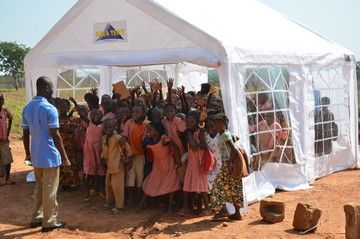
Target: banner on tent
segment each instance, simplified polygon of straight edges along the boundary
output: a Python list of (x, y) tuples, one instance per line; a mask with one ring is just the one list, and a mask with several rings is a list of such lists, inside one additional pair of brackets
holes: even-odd
[(93, 35), (94, 43), (105, 42), (127, 42), (127, 22), (125, 21), (116, 21), (112, 22), (94, 23), (93, 27), (94, 31)]

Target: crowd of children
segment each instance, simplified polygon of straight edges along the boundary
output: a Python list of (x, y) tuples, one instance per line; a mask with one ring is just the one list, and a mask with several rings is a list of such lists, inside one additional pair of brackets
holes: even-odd
[[(203, 84), (200, 92), (185, 92), (184, 86), (173, 90), (173, 79), (167, 81), (167, 97), (163, 97), (163, 85), (155, 80), (149, 83), (149, 90), (144, 83), (130, 90), (130, 97), (124, 97), (114, 92), (112, 97), (104, 94), (100, 100), (95, 89), (85, 95), (86, 105), (79, 105), (73, 98), (65, 99), (55, 98), (52, 103), (59, 109), (61, 135), (65, 143), (65, 148), (72, 164), (71, 169), (61, 171), (60, 183), (63, 189), (74, 188), (85, 181), (87, 186), (86, 202), (91, 200), (93, 195), (99, 195), (106, 200), (105, 207), (116, 213), (122, 211), (125, 205), (129, 207), (136, 205), (145, 208), (154, 197), (161, 201), (166, 195), (168, 211), (177, 210), (177, 214), (186, 214), (192, 211), (207, 215), (211, 213), (211, 208), (218, 213), (213, 217), (216, 219), (230, 216), (224, 207), (227, 202), (233, 203), (236, 209), (236, 214), (231, 216), (232, 219), (240, 219), (239, 209), (243, 202), (241, 177), (246, 175), (247, 170), (240, 171), (235, 168), (245, 164), (242, 151), (235, 146), (236, 137), (227, 131), (228, 118), (223, 114), (222, 100), (211, 88), (210, 84)], [(203, 166), (205, 160), (211, 162), (206, 171)], [(70, 101), (75, 107), (70, 111)], [(78, 112), (78, 117), (74, 117), (74, 111)]]
[[(59, 110), (60, 133), (72, 167), (60, 170), (60, 187), (64, 190), (74, 189), (86, 184), (85, 201), (101, 197), (107, 202), (103, 205), (114, 213), (122, 211), (125, 207), (138, 206), (144, 209), (150, 203), (156, 203), (166, 198), (167, 210), (183, 215), (193, 212), (203, 215), (209, 215), (212, 210), (216, 212), (214, 219), (228, 218), (233, 219), (242, 219), (239, 210), (243, 203), (242, 177), (248, 175), (248, 169), (244, 155), (244, 151), (236, 146), (237, 137), (227, 130), (228, 120), (223, 111), (222, 101), (209, 84), (203, 84), (200, 92), (185, 92), (184, 86), (173, 90), (173, 80), (169, 79), (165, 99), (162, 84), (155, 80), (150, 82), (148, 89), (145, 83), (129, 90), (130, 96), (125, 98), (113, 91), (112, 97), (104, 95), (99, 99), (96, 88), (84, 95), (85, 105), (78, 104), (75, 99), (54, 98), (49, 101)], [(5, 160), (3, 146), (8, 149), (8, 139), (12, 116), (10, 112), (2, 108), (4, 98), (0, 95), (0, 115), (1, 126), (10, 126), (0, 128), (0, 143), (3, 165)], [(232, 203), (237, 210), (233, 216), (226, 210), (225, 203)], [(11, 183), (6, 173), (6, 182)], [(8, 125), (1, 121), (7, 119)], [(6, 163), (11, 164), (10, 157)]]

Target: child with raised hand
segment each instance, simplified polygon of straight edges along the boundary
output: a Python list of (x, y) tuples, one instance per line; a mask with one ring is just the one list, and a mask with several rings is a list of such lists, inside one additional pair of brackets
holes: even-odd
[(125, 167), (131, 167), (132, 159), (130, 158), (132, 155), (132, 151), (130, 146), (128, 143), (121, 140), (122, 136), (118, 134), (115, 130), (115, 123), (112, 119), (108, 118), (102, 121), (102, 126), (105, 134), (102, 139), (102, 146), (103, 150), (101, 156), (101, 158), (105, 161), (107, 166), (106, 179), (105, 185), (106, 187), (106, 207), (112, 207), (111, 212), (117, 213), (123, 210), (124, 206), (124, 191), (125, 171)]
[(84, 201), (89, 201), (91, 196), (98, 193), (102, 196), (104, 196), (105, 169), (101, 163), (100, 157), (101, 153), (101, 143), (103, 135), (103, 131), (101, 123), (102, 115), (101, 111), (98, 109), (94, 109), (90, 111), (90, 116), (91, 122), (90, 122), (86, 132), (86, 137), (84, 145), (84, 150), (83, 169), (88, 185), (88, 193)]
[[(145, 151), (143, 145), (143, 141), (146, 134), (146, 130), (148, 125), (145, 121), (146, 117), (146, 109), (144, 105), (140, 104), (137, 104), (132, 107), (132, 118), (125, 123), (122, 134), (125, 137), (123, 141), (127, 140), (131, 147), (133, 152), (133, 166), (127, 170), (126, 175), (126, 186), (127, 202), (130, 207), (135, 203), (140, 202), (142, 195), (142, 185), (144, 174), (145, 155)], [(134, 201), (134, 194), (136, 194), (136, 198)]]
[[(160, 122), (151, 122), (149, 126), (148, 125), (147, 135), (151, 138), (152, 144), (147, 146), (150, 155), (152, 155), (153, 161), (153, 168), (149, 175), (145, 179), (143, 185), (143, 190), (145, 194), (152, 197), (164, 195), (169, 194), (169, 198), (168, 211), (171, 211), (171, 208), (173, 200), (173, 193), (180, 189), (180, 184), (179, 179), (177, 175), (176, 166), (180, 164), (180, 157), (179, 150), (176, 144), (171, 141), (169, 137), (165, 136), (165, 130), (163, 126)], [(146, 195), (143, 200), (144, 204), (146, 200)]]
[[(204, 153), (207, 146), (205, 139), (205, 133), (203, 129), (199, 127), (200, 120), (203, 121), (207, 118), (202, 113), (200, 118), (200, 111), (189, 111), (186, 117), (186, 121), (188, 141), (188, 160), (183, 189), (184, 193), (184, 208), (179, 211), (179, 214), (185, 214), (189, 211), (188, 198), (190, 193), (196, 193), (198, 198), (197, 205), (197, 209), (199, 214), (206, 215), (210, 213), (208, 195), (207, 195), (209, 190), (208, 183), (208, 174), (204, 173), (201, 167), (201, 163), (203, 159)], [(204, 212), (202, 209), (202, 202), (206, 206)]]
[(88, 111), (79, 110), (79, 105), (76, 100), (72, 97), (69, 98), (69, 99), (75, 106), (81, 119), (82, 120), (88, 124), (90, 123), (90, 111), (94, 109), (100, 109), (99, 100), (98, 96), (92, 93), (87, 93), (84, 95), (84, 99), (86, 102), (88, 107)]
[[(219, 147), (222, 164), (220, 171), (217, 175), (213, 184), (213, 187), (211, 191), (211, 206), (213, 210), (218, 211), (214, 216), (215, 221), (216, 220), (227, 217), (232, 220), (241, 220), (240, 208), (243, 204), (243, 198), (242, 181), (241, 177), (247, 175), (242, 175), (239, 171), (244, 165), (240, 166), (235, 162), (244, 162), (244, 159), (239, 149), (235, 146), (232, 134), (227, 129), (229, 121), (225, 114), (221, 113), (215, 115), (214, 120), (217, 131), (219, 133), (218, 146)], [(225, 206), (226, 202), (232, 203), (235, 207), (235, 214), (230, 216)]]
[(5, 184), (12, 184), (16, 183), (14, 181), (10, 179), (11, 164), (13, 160), (12, 154), (9, 145), (9, 137), (11, 129), (13, 117), (12, 113), (7, 109), (3, 107), (5, 100), (3, 94), (0, 94), (0, 186), (4, 185)]

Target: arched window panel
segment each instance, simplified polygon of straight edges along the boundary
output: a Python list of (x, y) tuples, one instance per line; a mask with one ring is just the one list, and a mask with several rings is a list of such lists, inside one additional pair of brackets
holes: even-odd
[(97, 68), (79, 68), (74, 70), (75, 72), (74, 85), (76, 86), (83, 85), (83, 86), (87, 84), (85, 82), (85, 84), (83, 83), (84, 79), (87, 79), (86, 82), (93, 85), (99, 85), (100, 79), (100, 70)]
[[(74, 71), (71, 69), (67, 70), (65, 70), (60, 73), (59, 76), (59, 78), (63, 79), (60, 82), (58, 81), (57, 87), (68, 88), (69, 85), (73, 85), (73, 83)], [(61, 85), (58, 84), (60, 83)]]
[(98, 81), (93, 77), (89, 75), (87, 76), (77, 83), (76, 87), (81, 89), (82, 88), (88, 88), (97, 87), (98, 85)]
[(135, 69), (128, 69), (126, 72), (126, 79), (127, 79), (126, 83), (128, 87), (134, 87), (140, 85), (143, 80), (147, 86), (148, 84), (149, 86), (150, 81), (155, 80), (155, 79), (162, 83), (164, 88), (166, 86), (166, 82), (168, 79), (167, 73), (165, 70), (151, 69), (145, 69), (143, 70), (140, 68)]
[(80, 67), (82, 68), (68, 69), (64, 69), (59, 72), (57, 83), (56, 95), (57, 97), (66, 98), (73, 97), (79, 102), (84, 102), (83, 95), (90, 91), (92, 87), (99, 88), (100, 80), (100, 70), (95, 67)]
[(70, 81), (69, 78), (66, 78), (62, 76), (59, 76), (58, 78), (57, 85), (57, 89), (67, 89), (72, 88), (72, 77)]

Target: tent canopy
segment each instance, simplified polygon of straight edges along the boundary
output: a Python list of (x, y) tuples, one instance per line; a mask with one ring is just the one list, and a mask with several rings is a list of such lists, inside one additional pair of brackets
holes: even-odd
[[(28, 54), (25, 61), (26, 65), (43, 68), (76, 65), (119, 65), (123, 66), (177, 63), (186, 61), (209, 67), (216, 67), (223, 62), (246, 63), (299, 64), (322, 60), (329, 61), (335, 58), (343, 58), (344, 54), (353, 55), (349, 51), (294, 22), (268, 7), (254, 0), (242, 0), (238, 1), (228, 0), (223, 1), (189, 0), (158, 0), (154, 1), (144, 0), (79, 0), (74, 6)], [(122, 42), (94, 42), (95, 24), (109, 22), (124, 21), (127, 40)]]
[[(296, 159), (293, 164), (279, 163), (268, 163), (262, 168), (266, 175), (256, 172), (243, 181), (245, 193), (248, 201), (259, 199), (273, 191), (273, 186), (284, 189), (294, 189), (307, 188), (309, 182), (333, 172), (353, 167), (357, 161), (357, 106), (354, 54), (331, 41), (302, 26), (255, 0), (225, 0), (221, 1), (191, 0), (79, 0), (74, 6), (25, 57), (26, 89), (28, 101), (35, 93), (35, 83), (38, 76), (46, 75), (51, 78), (56, 86), (60, 69), (75, 66), (97, 66), (101, 68), (100, 77), (100, 93), (110, 93), (115, 65), (124, 67), (175, 64), (188, 62), (205, 67), (216, 68), (219, 76), (225, 111), (230, 121), (230, 127), (234, 133), (240, 136), (240, 140), (248, 154), (250, 146), (248, 117), (253, 116), (258, 120), (264, 115), (264, 111), (257, 109), (249, 113), (246, 100), (254, 96), (258, 100), (262, 94), (267, 94), (273, 101), (273, 109), (268, 110), (273, 116), (282, 115), (287, 124), (289, 145), (282, 146), (281, 158), (289, 147)], [(330, 97), (333, 104), (329, 106), (334, 113), (334, 123), (338, 124), (339, 134), (336, 140), (331, 140), (332, 149), (331, 154), (319, 155), (313, 144), (329, 140), (315, 139), (315, 125), (314, 114), (319, 108), (316, 97)], [(174, 74), (183, 75), (185, 79), (195, 77), (184, 72), (189, 70), (176, 65), (173, 69)], [(253, 132), (256, 137), (262, 134), (276, 132)], [(206, 77), (204, 71), (191, 69)], [(270, 190), (266, 182), (271, 182)], [(247, 88), (247, 84), (256, 86)], [(325, 125), (322, 121), (317, 125)]]

